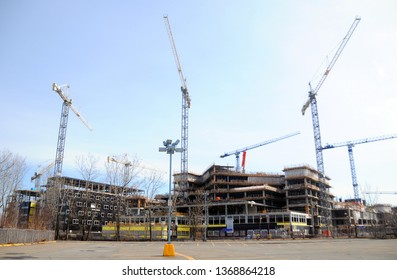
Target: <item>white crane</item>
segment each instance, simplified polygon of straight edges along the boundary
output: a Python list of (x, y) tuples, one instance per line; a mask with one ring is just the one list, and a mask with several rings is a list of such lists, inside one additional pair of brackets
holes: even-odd
[(363, 192), (366, 194), (391, 194), (396, 195), (397, 193), (397, 191), (393, 191), (389, 192), (385, 191), (377, 191), (373, 192)]
[(385, 140), (397, 138), (397, 134), (393, 134), (391, 135), (387, 135), (374, 137), (355, 140), (351, 140), (349, 141), (331, 144), (326, 144), (323, 148), (322, 146), (322, 150), (329, 149), (346, 146), (348, 149), (351, 171), (352, 181), (354, 193), (354, 197), (356, 202), (359, 202), (360, 200), (358, 185), (355, 165), (354, 160), (353, 152), (353, 148), (355, 145)]
[(220, 157), (223, 158), (234, 154), (236, 158), (236, 171), (239, 172), (241, 171), (240, 158), (240, 153), (244, 152), (242, 153), (244, 154), (243, 161), (243, 165), (242, 163), (243, 168), (243, 172), (244, 172), (245, 166), (245, 155), (246, 151), (265, 145), (282, 140), (283, 139), (291, 137), (300, 134), (300, 132), (295, 132), (290, 134), (275, 138), (256, 144), (243, 148), (221, 155)]
[(55, 164), (55, 163), (53, 160), (51, 163), (35, 172), (33, 176), (31, 178), (31, 182), (35, 181), (35, 189), (40, 192), (40, 186), (41, 182), (40, 180), (42, 175), (49, 171)]
[(168, 18), (168, 16), (164, 15), (164, 19), (168, 35), (171, 45), (173, 53), (177, 68), (181, 83), (182, 99), (182, 109), (181, 132), (181, 150), (182, 148), (181, 157), (181, 178), (180, 185), (184, 190), (188, 185), (188, 109), (190, 108), (191, 102), (187, 85), (186, 80), (184, 77), (178, 54), (174, 40), (172, 32)]
[(109, 156), (107, 157), (107, 161), (108, 163), (112, 161), (113, 162), (120, 163), (126, 166), (130, 166), (131, 164), (132, 163), (128, 160), (127, 155), (124, 155), (125, 159), (124, 161), (119, 160), (117, 159), (113, 156)]
[(333, 58), (326, 69), (322, 77), (317, 85), (314, 90), (309, 82), (309, 98), (303, 106), (301, 111), (303, 116), (307, 108), (311, 106), (314, 137), (316, 154), (317, 168), (320, 174), (320, 176), (324, 176), (324, 166), (322, 149), (320, 128), (319, 123), (319, 119), (317, 105), (316, 96), (318, 92), (340, 55), (350, 38), (361, 19), (358, 15), (351, 26), (346, 35), (343, 39)]
[(321, 198), (320, 201), (320, 215), (325, 217), (327, 229), (331, 223), (331, 206), (328, 200), (326, 193), (326, 188), (323, 183), (324, 178), (325, 174), (322, 148), (321, 139), (318, 111), (317, 105), (316, 96), (318, 92), (340, 55), (353, 33), (361, 19), (359, 16), (357, 16), (343, 39), (336, 52), (333, 58), (326, 69), (322, 77), (315, 88), (313, 89), (310, 82), (309, 85), (309, 98), (303, 106), (301, 111), (303, 115), (310, 104), (312, 116), (312, 121), (316, 155), (317, 169), (319, 173), (319, 179), (321, 192), (320, 193)]
[[(60, 123), (55, 161), (54, 176), (62, 176), (62, 169), (64, 154), (66, 135), (68, 122), (69, 110), (70, 108), (89, 130), (92, 130), (91, 126), (88, 124), (78, 111), (74, 108), (72, 104), (72, 100), (68, 97), (69, 85), (59, 86), (55, 83), (53, 83), (52, 86), (53, 91), (57, 92), (63, 101)], [(61, 87), (66, 87), (67, 92), (65, 95)]]

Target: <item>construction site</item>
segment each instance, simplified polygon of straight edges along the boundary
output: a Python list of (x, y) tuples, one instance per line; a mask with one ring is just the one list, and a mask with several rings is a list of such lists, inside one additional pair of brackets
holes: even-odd
[[(174, 174), (175, 192), (171, 218), (171, 239), (176, 240), (234, 238), (254, 239), (328, 237), (396, 237), (395, 209), (387, 205), (376, 205), (366, 206), (364, 201), (335, 201), (327, 177), (325, 192), (319, 187), (318, 172), (315, 168), (305, 165), (286, 167), (280, 174), (268, 173), (244, 173), (235, 171), (232, 167), (213, 165), (201, 174), (188, 174), (188, 187), (178, 194), (178, 184), (182, 177), (180, 173)], [(55, 230), (58, 239), (109, 240), (167, 240), (167, 205), (168, 197), (159, 195), (153, 201), (145, 197), (142, 190), (65, 177), (50, 178), (43, 191), (18, 191), (9, 202), (8, 220), (17, 221), (16, 228), (52, 228), (56, 216)], [(323, 205), (329, 205), (330, 218), (324, 215), (328, 209)], [(60, 203), (54, 205), (54, 196), (58, 197)]]
[[(93, 129), (72, 104), (67, 92), (70, 86), (53, 83), (52, 88), (61, 98), (62, 107), (55, 161), (31, 177), (38, 183), (33, 190), (18, 190), (8, 198), (5, 224), (11, 227), (37, 229), (50, 229), (55, 231), (55, 239), (108, 240), (200, 240), (230, 238), (254, 239), (336, 237), (397, 238), (397, 210), (389, 205), (368, 205), (359, 192), (352, 148), (356, 145), (397, 138), (394, 134), (322, 145), (317, 106), (317, 94), (356, 28), (361, 18), (356, 17), (324, 72), (322, 77), (317, 85), (310, 85), (309, 96), (302, 108), (302, 115), (311, 107), (316, 163), (316, 167), (303, 164), (287, 166), (278, 173), (266, 172), (246, 172), (245, 167), (246, 152), (300, 134), (296, 132), (255, 144), (221, 155), (220, 158), (235, 156), (236, 160), (235, 166), (212, 165), (200, 174), (195, 174), (189, 171), (188, 137), (191, 100), (167, 16), (163, 17), (174, 56), (181, 84), (182, 101), (181, 124), (181, 140), (173, 143), (169, 140), (164, 141), (164, 147), (159, 148), (159, 152), (166, 152), (170, 157), (170, 165), (174, 154), (180, 155), (180, 171), (169, 175), (169, 194), (157, 194), (153, 199), (138, 185), (132, 185), (128, 177), (132, 164), (127, 160), (108, 158), (108, 164), (115, 167), (116, 176), (107, 183), (97, 182), (93, 180), (68, 177), (63, 174), (63, 163), (69, 112), (70, 108), (88, 129)], [(334, 195), (330, 177), (324, 172), (323, 150), (347, 146), (349, 155), (354, 199), (341, 201)], [(53, 173), (44, 184), (40, 184), (39, 177), (53, 168)]]

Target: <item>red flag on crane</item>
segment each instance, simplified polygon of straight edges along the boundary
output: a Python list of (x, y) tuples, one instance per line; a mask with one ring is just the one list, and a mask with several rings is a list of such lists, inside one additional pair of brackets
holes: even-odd
[(243, 152), (242, 163), (242, 169), (245, 170), (245, 166), (246, 156), (246, 151)]

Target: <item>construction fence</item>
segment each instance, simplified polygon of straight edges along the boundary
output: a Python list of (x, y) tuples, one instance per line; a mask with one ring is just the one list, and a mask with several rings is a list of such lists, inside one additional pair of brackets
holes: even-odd
[(51, 241), (55, 240), (55, 231), (45, 230), (24, 229), (8, 228), (0, 228), (0, 244), (4, 244), (27, 243), (31, 243), (47, 241)]
[(361, 226), (354, 226), (354, 225), (349, 227), (345, 226), (339, 227), (335, 227), (332, 231), (332, 236), (337, 237), (354, 237), (363, 238), (361, 237), (368, 238), (378, 238), (382, 239), (387, 238), (397, 238), (397, 227), (393, 226), (367, 226), (369, 227)]

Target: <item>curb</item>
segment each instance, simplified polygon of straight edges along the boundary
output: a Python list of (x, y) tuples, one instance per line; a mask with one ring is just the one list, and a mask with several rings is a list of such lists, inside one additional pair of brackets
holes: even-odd
[(37, 244), (45, 244), (50, 243), (54, 243), (57, 241), (38, 241), (40, 242), (24, 243), (14, 243), (4, 244), (0, 244), (0, 247), (6, 247), (23, 246)]

